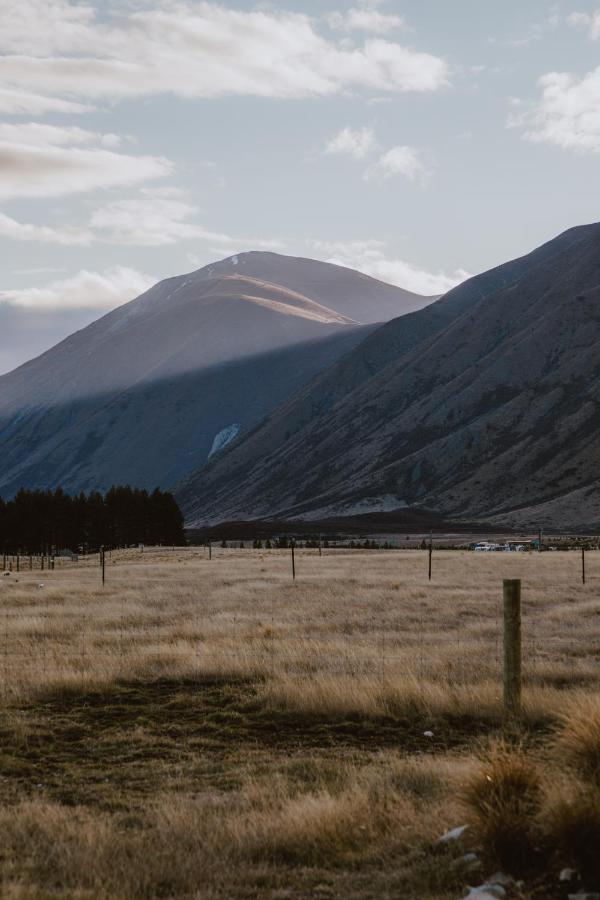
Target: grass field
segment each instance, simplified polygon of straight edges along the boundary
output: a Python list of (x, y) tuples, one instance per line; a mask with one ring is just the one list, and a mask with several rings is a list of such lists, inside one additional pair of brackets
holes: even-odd
[[(428, 582), (425, 552), (296, 551), (297, 581), (292, 582), (290, 551), (214, 550), (212, 561), (201, 550), (121, 551), (108, 558), (103, 589), (97, 557), (58, 563), (54, 572), (17, 572), (0, 579), (0, 878), (3, 897), (381, 898), (461, 898), (505, 852), (487, 831), (500, 802), (477, 784), (486, 765), (539, 771), (542, 785), (535, 827), (555, 836), (570, 811), (586, 765), (591, 784), (600, 779), (600, 553), (587, 554), (587, 585), (582, 584), (577, 553), (515, 554), (435, 553), (432, 583)], [(501, 618), (502, 578), (523, 578), (524, 714), (520, 724), (504, 722), (501, 698)], [(553, 850), (514, 897), (551, 897), (548, 880), (570, 855)], [(470, 821), (464, 841), (437, 844), (443, 831)], [(568, 764), (583, 746), (587, 762)]]

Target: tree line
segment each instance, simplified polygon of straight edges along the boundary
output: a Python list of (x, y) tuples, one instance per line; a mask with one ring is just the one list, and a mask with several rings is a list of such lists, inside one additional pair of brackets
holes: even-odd
[(120, 547), (143, 543), (152, 545), (185, 543), (182, 514), (173, 494), (156, 489), (152, 493), (127, 486), (114, 486), (103, 495), (99, 492), (81, 493), (73, 497), (59, 488), (53, 491), (29, 490), (21, 489), (12, 500), (4, 501), (0, 496), (0, 553), (51, 554), (66, 549), (85, 552), (98, 550), (101, 546)]

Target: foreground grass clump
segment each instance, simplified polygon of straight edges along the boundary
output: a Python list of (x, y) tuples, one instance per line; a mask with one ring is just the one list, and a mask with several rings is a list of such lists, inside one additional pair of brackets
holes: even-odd
[(600, 788), (595, 785), (583, 785), (575, 782), (551, 792), (542, 822), (548, 845), (559, 863), (575, 868), (580, 875), (583, 883), (591, 888), (600, 886)]
[(504, 742), (492, 743), (485, 753), (480, 766), (463, 787), (462, 797), (473, 826), (475, 839), (491, 865), (498, 865), (516, 876), (573, 867), (584, 885), (591, 889), (600, 886), (600, 785), (598, 763), (600, 756), (600, 703), (590, 697), (579, 706), (572, 705), (564, 714), (554, 736), (544, 754), (528, 752)]
[(578, 699), (577, 703), (570, 703), (566, 712), (561, 715), (560, 724), (554, 744), (554, 749), (557, 760), (561, 760), (576, 775), (600, 787), (600, 698), (596, 696)]
[(558, 859), (563, 860), (577, 869), (585, 884), (597, 887), (600, 883), (600, 698), (589, 697), (577, 704), (571, 703), (562, 716), (551, 749), (553, 764), (564, 773), (563, 781), (547, 787), (548, 798), (543, 821), (549, 844)]
[(470, 816), (476, 839), (483, 848), (489, 860), (514, 874), (521, 875), (534, 867), (540, 839), (539, 816), (542, 800), (542, 786), (541, 775), (533, 759), (520, 748), (515, 748), (504, 742), (493, 743), (485, 754), (479, 769), (464, 785), (462, 797)]

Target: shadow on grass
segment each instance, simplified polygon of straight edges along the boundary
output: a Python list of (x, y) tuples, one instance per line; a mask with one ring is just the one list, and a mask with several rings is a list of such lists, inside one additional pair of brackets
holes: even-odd
[(422, 712), (411, 717), (374, 719), (347, 715), (331, 719), (266, 707), (259, 700), (255, 683), (242, 680), (161, 680), (149, 682), (123, 681), (92, 690), (77, 690), (72, 687), (50, 690), (34, 702), (22, 703), (5, 709), (0, 719), (0, 801), (39, 792), (63, 803), (93, 803), (109, 809), (129, 807), (133, 801), (155, 793), (159, 788), (189, 790), (237, 788), (242, 767), (249, 754), (256, 761), (302, 753), (325, 754), (333, 749), (368, 755), (388, 748), (411, 754), (438, 753), (472, 745), (473, 741), (497, 731), (503, 724), (489, 717), (461, 717), (427, 718)]

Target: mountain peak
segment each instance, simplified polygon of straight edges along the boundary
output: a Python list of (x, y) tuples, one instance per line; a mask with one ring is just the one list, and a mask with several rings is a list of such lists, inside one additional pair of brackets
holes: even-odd
[(248, 251), (187, 274), (163, 280), (135, 300), (116, 309), (0, 380), (0, 453), (3, 459), (0, 488), (11, 491), (15, 486), (60, 483), (72, 490), (106, 487), (117, 481), (144, 486), (169, 486), (206, 460), (218, 433), (230, 433), (234, 424), (245, 429), (254, 425), (288, 395), (363, 340), (378, 324), (431, 302), (347, 269), (321, 262), (262, 251)]

